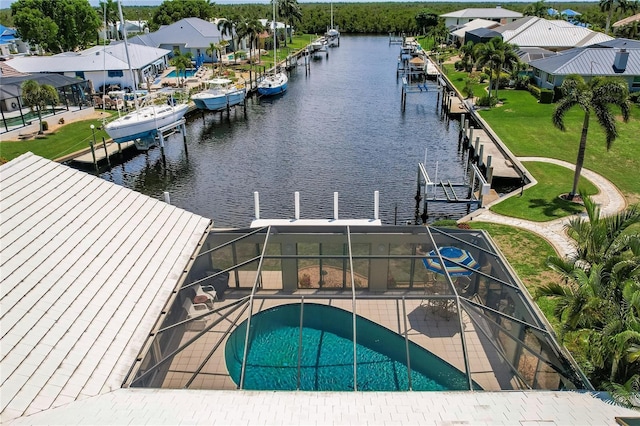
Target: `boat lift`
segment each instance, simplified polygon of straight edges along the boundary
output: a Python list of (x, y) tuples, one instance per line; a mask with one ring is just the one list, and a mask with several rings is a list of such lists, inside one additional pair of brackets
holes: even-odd
[[(432, 181), (423, 163), (418, 163), (416, 202), (415, 223), (426, 223), (428, 216), (428, 207), (429, 203), (450, 203), (467, 204), (467, 215), (472, 205), (476, 205), (479, 209), (482, 205), (484, 196), (489, 194), (492, 186), (486, 181), (482, 173), (478, 168), (476, 164), (471, 164), (472, 178), (470, 183), (452, 183), (450, 180), (437, 182)], [(423, 213), (420, 215), (420, 202), (423, 201)], [(437, 178), (437, 163), (436, 165), (436, 180)]]
[[(406, 76), (402, 78), (401, 106), (402, 113), (404, 112), (406, 107), (406, 102), (407, 94), (414, 93), (422, 93), (426, 94), (431, 93), (437, 93), (438, 101), (440, 97), (440, 91), (441, 87), (438, 85), (433, 83), (429, 84), (427, 80), (419, 81), (415, 84), (410, 84), (409, 80)], [(439, 104), (436, 102), (436, 106)]]
[[(163, 161), (166, 165), (165, 149), (165, 145), (164, 138), (173, 134), (179, 131), (182, 133), (185, 152), (187, 152), (186, 129), (186, 119), (182, 118), (175, 122), (168, 125), (162, 127), (158, 129), (156, 137), (159, 141), (159, 144)], [(139, 140), (141, 143), (145, 143), (139, 139), (135, 141), (137, 149), (142, 149), (138, 147)], [(147, 147), (143, 149), (148, 149), (151, 145), (144, 145)]]

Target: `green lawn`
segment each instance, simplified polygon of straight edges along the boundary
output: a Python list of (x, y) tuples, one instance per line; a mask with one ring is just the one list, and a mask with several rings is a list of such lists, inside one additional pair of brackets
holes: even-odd
[[(542, 156), (556, 158), (575, 163), (584, 115), (578, 108), (567, 113), (565, 120), (567, 131), (563, 132), (555, 128), (550, 121), (555, 106), (551, 104), (540, 104), (528, 91), (500, 90), (500, 98), (505, 100), (503, 106), (479, 112), (482, 116), (516, 156)], [(611, 181), (633, 202), (640, 200), (640, 173), (630, 172), (640, 170), (640, 108), (632, 105), (630, 120), (626, 123), (619, 122), (618, 127), (619, 135), (608, 152), (606, 149), (604, 133), (594, 116), (591, 121), (588, 136), (584, 167), (603, 175)]]
[(104, 130), (98, 129), (103, 125), (100, 120), (93, 119), (75, 122), (65, 125), (55, 132), (41, 136), (36, 139), (21, 141), (0, 142), (0, 157), (9, 160), (13, 159), (26, 152), (32, 152), (35, 154), (51, 160), (58, 158), (88, 147), (93, 137), (90, 127), (92, 123), (95, 127), (95, 134), (96, 142), (100, 145), (103, 137), (108, 140), (109, 138)]
[[(551, 119), (555, 104), (541, 104), (527, 91), (501, 89), (498, 97), (503, 101), (503, 105), (489, 110), (480, 111), (480, 115), (485, 119), (501, 139), (516, 156), (542, 156), (561, 159), (575, 164), (584, 115), (577, 107), (565, 116), (566, 131), (562, 132), (553, 126)], [(590, 122), (584, 167), (603, 175), (615, 184), (632, 203), (640, 200), (640, 173), (629, 173), (633, 170), (640, 170), (640, 107), (634, 105), (631, 109), (631, 117), (627, 123), (619, 121), (618, 130), (619, 134), (609, 151), (606, 150), (604, 133), (593, 116)], [(455, 71), (452, 65), (447, 64), (447, 76), (458, 89), (462, 89), (467, 73)], [(482, 92), (476, 89), (476, 96)]]
[[(539, 183), (525, 190), (521, 196), (513, 196), (491, 207), (492, 211), (502, 215), (540, 222), (547, 221), (579, 213), (583, 210), (582, 206), (559, 198), (560, 194), (569, 192), (572, 188), (573, 176), (573, 170), (553, 164), (538, 162), (525, 162), (524, 165)], [(590, 195), (597, 193), (597, 188), (582, 176), (579, 183), (579, 188), (584, 190)]]

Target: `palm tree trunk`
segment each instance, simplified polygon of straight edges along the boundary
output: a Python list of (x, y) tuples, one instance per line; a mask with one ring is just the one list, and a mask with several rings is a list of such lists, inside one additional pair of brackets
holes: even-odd
[(38, 104), (37, 108), (39, 123), (39, 129), (38, 134), (42, 134), (44, 133), (42, 124), (41, 109), (39, 105)]
[(606, 24), (605, 33), (607, 36), (609, 33), (611, 20), (613, 12), (613, 5), (612, 5), (608, 12), (606, 20)]
[(572, 190), (569, 195), (571, 200), (577, 194), (578, 188), (578, 184), (581, 173), (581, 170), (583, 166), (586, 147), (589, 123), (590, 111), (586, 109), (583, 125), (576, 163), (574, 177), (573, 186)]

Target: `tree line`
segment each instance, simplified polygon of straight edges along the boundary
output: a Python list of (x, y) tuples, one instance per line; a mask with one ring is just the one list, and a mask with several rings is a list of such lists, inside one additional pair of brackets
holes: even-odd
[[(99, 7), (91, 7), (88, 0), (18, 0), (9, 8), (0, 11), (0, 24), (17, 28), (20, 37), (34, 45), (40, 45), (45, 51), (58, 52), (84, 48), (97, 42), (97, 34), (105, 20), (113, 25), (119, 22), (116, 0), (102, 0)], [(385, 34), (389, 33), (426, 34), (436, 25), (433, 19), (444, 13), (467, 8), (495, 7), (499, 4), (504, 8), (530, 15), (550, 18), (545, 12), (552, 4), (542, 0), (532, 3), (425, 3), (333, 3), (334, 23), (344, 33), (354, 33)], [(123, 6), (124, 19), (147, 21), (150, 32), (186, 17), (199, 17), (203, 19), (224, 18), (232, 22), (254, 21), (260, 18), (271, 19), (271, 4), (249, 4), (227, 5), (216, 4), (206, 0), (189, 0), (171, 1), (167, 0), (158, 6)], [(276, 0), (278, 5), (279, 21), (284, 21), (298, 33), (309, 34), (322, 34), (331, 23), (331, 6), (326, 3), (308, 3), (300, 4), (295, 0)], [(563, 8), (572, 9), (582, 13), (576, 20), (590, 23), (597, 30), (610, 31), (612, 22), (640, 11), (639, 0), (602, 0), (598, 2), (572, 2), (562, 3)], [(638, 36), (638, 23), (617, 29), (614, 34), (634, 38)], [(115, 39), (119, 34), (112, 34)]]

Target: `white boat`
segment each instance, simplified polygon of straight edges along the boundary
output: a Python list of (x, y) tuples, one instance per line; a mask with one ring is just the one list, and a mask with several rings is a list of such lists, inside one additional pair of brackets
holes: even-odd
[(176, 105), (152, 105), (140, 108), (105, 125), (105, 130), (116, 143), (122, 143), (139, 139), (147, 141), (153, 140), (157, 134), (159, 128), (169, 125), (182, 119), (188, 108), (188, 104), (180, 104)]
[(311, 53), (316, 53), (314, 52), (322, 51), (327, 45), (327, 40), (323, 37), (322, 37), (310, 43), (310, 49)]
[(273, 0), (273, 24), (272, 28), (273, 32), (274, 54), (274, 61), (273, 74), (266, 76), (263, 80), (258, 83), (257, 89), (259, 94), (263, 96), (271, 96), (283, 93), (287, 90), (288, 84), (288, 78), (284, 72), (277, 72), (277, 51), (276, 44), (277, 42), (276, 37), (275, 2)]
[(246, 90), (244, 85), (239, 86), (234, 84), (230, 79), (215, 78), (207, 81), (208, 89), (202, 92), (192, 95), (192, 99), (199, 110), (219, 111), (242, 103), (246, 96)]
[[(158, 129), (181, 120), (187, 111), (189, 105), (183, 104), (175, 105), (172, 99), (167, 105), (152, 105), (140, 108), (136, 92), (134, 89), (134, 102), (136, 110), (105, 125), (104, 128), (108, 135), (117, 143), (122, 143), (131, 141), (141, 140), (145, 142), (141, 144), (136, 143), (136, 146), (146, 149), (153, 145)], [(135, 79), (129, 55), (127, 38), (125, 31), (123, 37), (130, 74), (134, 83)], [(120, 0), (118, 0), (118, 7), (121, 21), (124, 22), (122, 12)]]
[(338, 47), (340, 44), (340, 33), (336, 27), (334, 27), (333, 12), (333, 5), (331, 2), (331, 25), (325, 34), (325, 38), (327, 42), (327, 47)]

